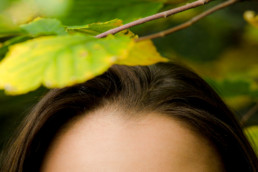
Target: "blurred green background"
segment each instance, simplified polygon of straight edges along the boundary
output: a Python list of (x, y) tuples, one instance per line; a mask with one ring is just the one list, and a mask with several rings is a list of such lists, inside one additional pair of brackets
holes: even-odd
[[(247, 10), (258, 11), (258, 1), (243, 1), (235, 4), (227, 8), (217, 12), (203, 19), (199, 22), (188, 28), (164, 37), (153, 40), (159, 52), (164, 56), (174, 61), (187, 66), (199, 74), (218, 92), (234, 112), (239, 120), (258, 102), (258, 28), (246, 22), (243, 15)], [(0, 0), (0, 59), (4, 57), (8, 49), (5, 42), (14, 36), (19, 35), (17, 28), (20, 25), (26, 23), (39, 16), (59, 19), (63, 24), (67, 26), (88, 24), (94, 22), (101, 22), (111, 20), (117, 18), (122, 19), (124, 23), (165, 10), (179, 6), (192, 1), (180, 0), (129, 0), (125, 1), (115, 0), (51, 0)], [(4, 91), (0, 91), (0, 150), (7, 144), (7, 140), (15, 133), (16, 128), (25, 116), (37, 102), (48, 90), (44, 87), (24, 95), (16, 96), (9, 96), (4, 94)], [(170, 28), (191, 18), (201, 12), (208, 9), (221, 2), (217, 0), (204, 6), (200, 7), (163, 19), (153, 21), (131, 28), (132, 31), (140, 36), (146, 35)], [(258, 125), (258, 113), (256, 112), (244, 125), (249, 126)]]

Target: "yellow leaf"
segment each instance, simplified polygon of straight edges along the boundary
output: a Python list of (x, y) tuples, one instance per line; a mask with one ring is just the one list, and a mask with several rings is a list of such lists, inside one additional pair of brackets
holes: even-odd
[(92, 36), (88, 36), (77, 34), (78, 35), (48, 36), (42, 37), (31, 40), (12, 46), (8, 54), (0, 64), (0, 88), (5, 89), (6, 92), (10, 94), (22, 94), (37, 88), (42, 84), (50, 88), (58, 88), (72, 85), (74, 84), (83, 82), (105, 72), (115, 61), (128, 55), (130, 49), (134, 43), (134, 41), (127, 37), (119, 37), (109, 36), (105, 38), (99, 39)]
[(130, 51), (128, 56), (123, 56), (126, 57), (126, 58), (118, 60), (116, 63), (116, 64), (127, 65), (150, 65), (159, 62), (167, 62), (168, 60), (160, 55), (157, 51), (151, 40), (146, 40), (144, 41), (136, 42)]
[(244, 14), (244, 16), (245, 20), (249, 22), (249, 23), (257, 28), (258, 28), (258, 15), (256, 15), (254, 11), (246, 11)]

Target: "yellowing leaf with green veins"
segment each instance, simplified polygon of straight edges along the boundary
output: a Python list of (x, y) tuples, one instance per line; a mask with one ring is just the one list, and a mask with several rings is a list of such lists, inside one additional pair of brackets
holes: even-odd
[(249, 127), (244, 130), (246, 135), (247, 135), (248, 138), (253, 148), (257, 155), (258, 155), (258, 126), (251, 126), (253, 127)]
[(113, 36), (110, 36), (102, 39), (98, 39), (94, 37), (77, 34), (78, 35), (50, 36), (42, 37), (31, 40), (12, 46), (6, 57), (2, 61), (0, 64), (0, 88), (5, 89), (6, 92), (10, 94), (20, 94), (28, 92), (37, 88), (42, 84), (49, 88), (70, 86), (74, 84), (83, 82), (105, 72), (117, 59), (125, 58), (133, 45), (134, 41), (125, 36), (117, 38)]
[(257, 28), (258, 28), (258, 15), (256, 15), (254, 11), (246, 11), (244, 14), (244, 16), (245, 20), (249, 22), (249, 23)]
[(151, 40), (146, 40), (144, 41), (136, 42), (130, 51), (127, 57), (123, 59), (119, 59), (116, 63), (116, 64), (127, 65), (150, 65), (159, 62), (167, 62), (168, 60), (160, 55), (157, 51)]

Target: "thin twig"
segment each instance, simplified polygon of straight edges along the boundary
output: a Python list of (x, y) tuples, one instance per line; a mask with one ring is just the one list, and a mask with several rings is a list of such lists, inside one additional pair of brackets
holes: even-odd
[(248, 118), (249, 120), (251, 116), (253, 116), (257, 111), (258, 113), (258, 101), (247, 113), (243, 116), (240, 122), (242, 125), (243, 126), (248, 120)]
[(129, 23), (113, 29), (107, 31), (96, 36), (96, 38), (100, 38), (105, 37), (109, 34), (114, 34), (121, 31), (132, 27), (146, 22), (161, 18), (165, 18), (171, 15), (193, 8), (203, 5), (213, 0), (197, 0), (197, 1), (187, 4), (177, 8), (171, 9), (170, 10), (159, 13), (143, 18), (140, 19)]
[(164, 36), (180, 30), (184, 29), (188, 27), (205, 17), (217, 11), (233, 4), (239, 1), (240, 0), (228, 0), (228, 1), (221, 3), (206, 11), (189, 20), (186, 22), (174, 27), (157, 33), (141, 37), (136, 40), (136, 41), (140, 41), (148, 39), (152, 39), (162, 37)]

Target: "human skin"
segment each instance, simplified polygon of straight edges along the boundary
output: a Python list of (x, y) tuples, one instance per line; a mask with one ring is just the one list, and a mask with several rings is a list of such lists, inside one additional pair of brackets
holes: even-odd
[(105, 108), (101, 108), (73, 120), (60, 130), (57, 136), (49, 147), (41, 167), (41, 172), (133, 172), (224, 172), (223, 165), (217, 152), (210, 142), (195, 132), (183, 122), (161, 114), (155, 113), (151, 113), (141, 114), (138, 118), (130, 117), (122, 111), (109, 109)]

